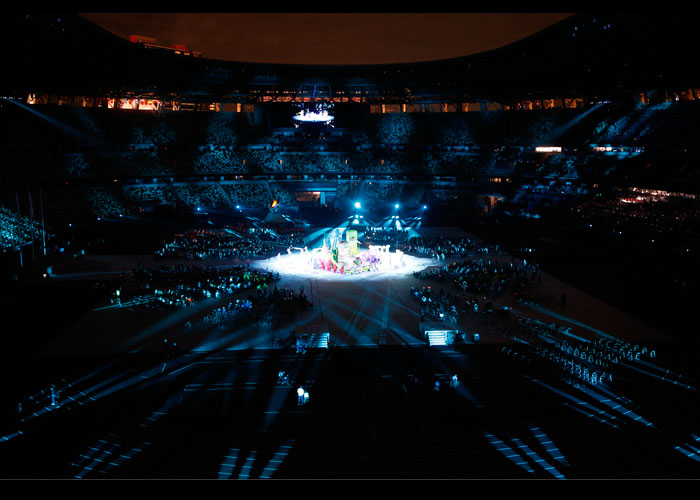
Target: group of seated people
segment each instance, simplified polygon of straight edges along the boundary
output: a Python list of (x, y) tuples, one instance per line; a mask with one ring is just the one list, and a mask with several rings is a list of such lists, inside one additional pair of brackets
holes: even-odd
[(178, 198), (187, 206), (194, 211), (203, 209), (205, 207), (210, 208), (227, 206), (229, 203), (225, 193), (221, 191), (218, 185), (214, 184), (188, 184), (184, 185), (177, 185), (173, 187), (174, 192)]
[(10, 250), (28, 243), (38, 240), (42, 237), (42, 231), (41, 224), (34, 219), (17, 214), (4, 206), (0, 205), (0, 248), (4, 251)]
[(121, 194), (110, 189), (88, 188), (86, 192), (91, 208), (91, 212), (96, 218), (103, 219), (107, 219), (133, 215), (133, 211), (125, 204)]
[(218, 307), (204, 318), (205, 323), (215, 324), (220, 328), (239, 328), (245, 325), (256, 324), (262, 326), (268, 326), (272, 324), (278, 319), (292, 318), (312, 307), (312, 303), (305, 295), (302, 288), (298, 293), (288, 288), (278, 288), (275, 284), (274, 289), (266, 283), (265, 286), (257, 287), (254, 294), (248, 294), (246, 298), (239, 298), (224, 306)]
[(520, 345), (514, 348), (502, 347), (503, 353), (518, 360), (540, 376), (551, 376), (575, 386), (583, 384), (609, 384), (613, 382), (613, 374), (611, 369), (598, 366), (584, 359), (580, 359), (559, 350), (548, 344), (541, 343), (534, 346), (524, 347)]
[(241, 157), (240, 153), (224, 148), (208, 148), (196, 154), (193, 153), (194, 158), (191, 159), (192, 169), (194, 173), (207, 174), (232, 174), (246, 173), (247, 169)]
[(411, 287), (411, 294), (419, 303), (421, 307), (421, 321), (425, 320), (442, 321), (452, 323), (456, 323), (462, 310), (462, 304), (460, 304), (458, 298), (448, 292), (446, 293), (442, 288), (437, 293), (429, 286), (418, 289)]
[(164, 258), (185, 258), (191, 260), (222, 259), (232, 259), (258, 257), (271, 254), (275, 248), (274, 244), (266, 238), (264, 234), (252, 233), (242, 234), (235, 231), (199, 229), (175, 234), (173, 241), (165, 244), (165, 246), (156, 252), (156, 256)]
[(153, 307), (175, 309), (193, 306), (207, 298), (219, 298), (225, 295), (231, 295), (243, 290), (258, 290), (266, 288), (279, 279), (279, 276), (275, 273), (250, 268), (242, 265), (220, 268), (180, 264), (176, 265), (148, 266), (140, 265), (120, 282), (115, 283), (112, 295), (112, 303), (135, 306), (146, 305)]
[(527, 267), (519, 263), (511, 262), (507, 264), (494, 261), (481, 259), (477, 260), (471, 259), (456, 261), (445, 266), (445, 272), (454, 282), (460, 288), (471, 293), (484, 294), (491, 296), (498, 296), (504, 293), (514, 295), (525, 290), (528, 284)]
[(124, 204), (133, 203), (137, 204), (146, 202), (158, 204), (179, 205), (186, 207), (193, 212), (212, 208), (259, 207), (267, 207), (271, 202), (270, 195), (264, 183), (260, 182), (225, 182), (221, 183), (211, 182), (200, 182), (196, 183), (167, 185), (130, 185), (124, 187), (123, 194)]
[(398, 244), (398, 249), (405, 253), (431, 257), (436, 260), (443, 260), (477, 254), (496, 254), (500, 251), (497, 245), (493, 246), (473, 239), (468, 237), (454, 238), (449, 238), (445, 236), (418, 236), (409, 238), (405, 243)]
[(594, 385), (603, 383), (610, 384), (613, 380), (613, 373), (621, 362), (649, 361), (656, 357), (656, 350), (649, 347), (614, 338), (598, 337), (591, 341), (582, 340), (569, 336), (563, 336), (561, 332), (566, 332), (567, 328), (552, 323), (548, 324), (538, 320), (529, 318), (525, 319), (520, 318), (514, 337), (521, 340), (517, 348), (503, 347), (502, 352), (523, 362), (541, 375), (553, 376), (573, 385), (588, 384)]
[(670, 197), (664, 200), (653, 201), (645, 198), (638, 200), (636, 193), (626, 193), (614, 198), (595, 198), (584, 201), (572, 209), (573, 220), (588, 226), (589, 231), (627, 236), (643, 237), (648, 241), (672, 235), (680, 236), (693, 234), (698, 237), (697, 229), (700, 218), (700, 204), (695, 200), (687, 200)]

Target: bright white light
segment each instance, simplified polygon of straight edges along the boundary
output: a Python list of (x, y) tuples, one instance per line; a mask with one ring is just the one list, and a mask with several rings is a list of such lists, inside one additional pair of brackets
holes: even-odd
[(423, 205), (423, 209), (427, 209), (427, 205)]
[[(377, 270), (352, 275), (333, 272), (314, 268), (309, 258), (313, 253), (310, 248), (308, 252), (296, 251), (286, 254), (251, 262), (251, 267), (258, 268), (277, 273), (281, 276), (292, 276), (304, 278), (314, 278), (335, 281), (354, 281), (380, 279), (385, 279), (389, 276), (404, 276), (419, 272), (433, 264), (432, 259), (415, 257), (401, 253), (387, 253), (386, 259)], [(361, 255), (369, 250), (360, 250)]]
[(399, 204), (395, 204), (395, 208), (398, 209), (399, 208)]
[(359, 201), (357, 203), (356, 201), (354, 205), (356, 209), (360, 209), (361, 208), (361, 204)]
[(293, 116), (293, 119), (301, 122), (316, 123), (330, 123), (335, 118), (329, 114), (327, 110), (322, 110), (319, 112), (303, 110)]
[(359, 224), (359, 219), (355, 218), (352, 223), (353, 224)]

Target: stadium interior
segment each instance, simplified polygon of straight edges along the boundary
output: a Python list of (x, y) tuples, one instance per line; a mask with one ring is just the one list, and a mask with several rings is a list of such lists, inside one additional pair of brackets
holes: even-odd
[(577, 13), (531, 36), (501, 48), (459, 58), (413, 63), (350, 66), (262, 64), (209, 59), (195, 47), (161, 46), (146, 37), (119, 38), (75, 13), (17, 13), (2, 16), (4, 73), (0, 83), (0, 290), (3, 307), (0, 449), (3, 479), (690, 479), (700, 478), (700, 361), (695, 312), (700, 292), (700, 93), (699, 34), (692, 17), (669, 13)]

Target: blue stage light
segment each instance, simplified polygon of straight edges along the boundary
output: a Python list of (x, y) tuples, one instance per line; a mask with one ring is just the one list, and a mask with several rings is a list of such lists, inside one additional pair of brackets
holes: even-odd
[(361, 208), (361, 204), (359, 201), (357, 203), (356, 201), (354, 205), (356, 209), (360, 209)]

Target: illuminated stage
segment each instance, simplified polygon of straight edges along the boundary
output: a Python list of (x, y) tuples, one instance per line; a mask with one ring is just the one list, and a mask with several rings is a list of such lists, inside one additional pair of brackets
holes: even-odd
[(408, 275), (421, 270), (435, 263), (432, 259), (409, 256), (400, 251), (391, 252), (388, 246), (371, 245), (368, 249), (359, 249), (352, 230), (346, 242), (333, 238), (329, 243), (310, 250), (306, 248), (290, 248), (287, 252), (268, 259), (258, 261), (250, 264), (255, 267), (278, 273), (282, 276), (291, 276), (349, 280), (382, 278)]

